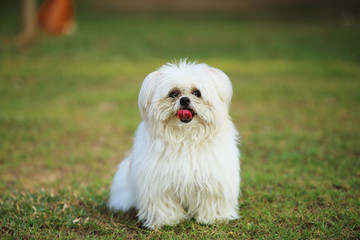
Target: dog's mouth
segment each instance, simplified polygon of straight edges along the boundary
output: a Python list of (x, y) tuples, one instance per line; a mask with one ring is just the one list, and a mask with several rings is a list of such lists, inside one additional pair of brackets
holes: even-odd
[(189, 123), (193, 118), (196, 113), (190, 108), (181, 108), (177, 113), (177, 115), (181, 122), (185, 123)]

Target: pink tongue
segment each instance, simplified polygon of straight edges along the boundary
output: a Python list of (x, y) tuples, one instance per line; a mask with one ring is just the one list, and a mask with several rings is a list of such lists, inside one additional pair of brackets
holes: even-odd
[(192, 115), (190, 111), (186, 109), (182, 110), (179, 110), (177, 114), (178, 118), (182, 120), (192, 119)]

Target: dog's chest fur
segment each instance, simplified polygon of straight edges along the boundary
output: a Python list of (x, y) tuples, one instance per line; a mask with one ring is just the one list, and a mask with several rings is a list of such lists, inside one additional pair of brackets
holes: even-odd
[(220, 197), (228, 194), (223, 186), (233, 184), (237, 181), (239, 168), (238, 163), (238, 151), (237, 147), (234, 143), (234, 134), (215, 136), (202, 142), (194, 144), (190, 141), (174, 142), (169, 142), (162, 138), (154, 138), (146, 134), (146, 131), (140, 131), (143, 135), (137, 135), (135, 143), (137, 148), (145, 151), (133, 152), (133, 163), (132, 170), (136, 169), (133, 176), (138, 193), (148, 193), (154, 196), (161, 196), (175, 198), (186, 208), (189, 206), (197, 206), (199, 201), (207, 196)]
[[(184, 208), (198, 205), (201, 200), (205, 196), (210, 195), (214, 196), (223, 194), (220, 179), (226, 174), (226, 170), (221, 164), (221, 160), (218, 155), (215, 154), (216, 150), (208, 146), (191, 145), (183, 144), (179, 144), (175, 146), (164, 146), (164, 151), (157, 160), (157, 165), (158, 171), (154, 171), (157, 175), (152, 177), (153, 184), (160, 186), (165, 196), (175, 196)], [(171, 151), (169, 151), (169, 147), (173, 147)]]

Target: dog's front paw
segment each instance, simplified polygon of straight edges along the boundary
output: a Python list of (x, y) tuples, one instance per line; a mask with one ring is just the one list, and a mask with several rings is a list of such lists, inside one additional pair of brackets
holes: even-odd
[(237, 216), (231, 216), (233, 215), (227, 216), (221, 216), (216, 214), (215, 216), (198, 216), (196, 217), (196, 221), (201, 224), (207, 225), (211, 225), (217, 223), (226, 223), (232, 220), (239, 219), (239, 217)]
[[(157, 217), (155, 220), (151, 221), (151, 218), (143, 220), (143, 226), (150, 229), (155, 230), (162, 228), (164, 226), (175, 225), (177, 224), (182, 220), (186, 218), (186, 216), (182, 214), (180, 215), (178, 215), (170, 217)], [(139, 218), (140, 220), (140, 215)]]

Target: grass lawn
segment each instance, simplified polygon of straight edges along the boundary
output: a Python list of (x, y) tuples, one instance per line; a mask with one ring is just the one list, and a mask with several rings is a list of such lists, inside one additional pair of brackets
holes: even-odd
[[(39, 239), (49, 238), (74, 239), (82, 238), (217, 239), (360, 239), (360, 42), (359, 21), (349, 25), (337, 18), (282, 21), (271, 19), (253, 19), (236, 17), (180, 16), (136, 17), (80, 13), (78, 17), (78, 30), (74, 36), (62, 38), (41, 37), (28, 47), (16, 48), (10, 39), (17, 31), (19, 21), (15, 15), (8, 13), (1, 16), (0, 39), (0, 238)], [(212, 226), (201, 225), (191, 220), (156, 231), (145, 230), (137, 220), (135, 211), (115, 214), (107, 210), (106, 203), (115, 167), (131, 148), (134, 131), (141, 120), (137, 107), (137, 97), (141, 82), (147, 74), (168, 61), (185, 57), (212, 65), (225, 71), (233, 81), (234, 94), (231, 110), (232, 117), (242, 137), (241, 158), (242, 183), (239, 201), (242, 219)]]

